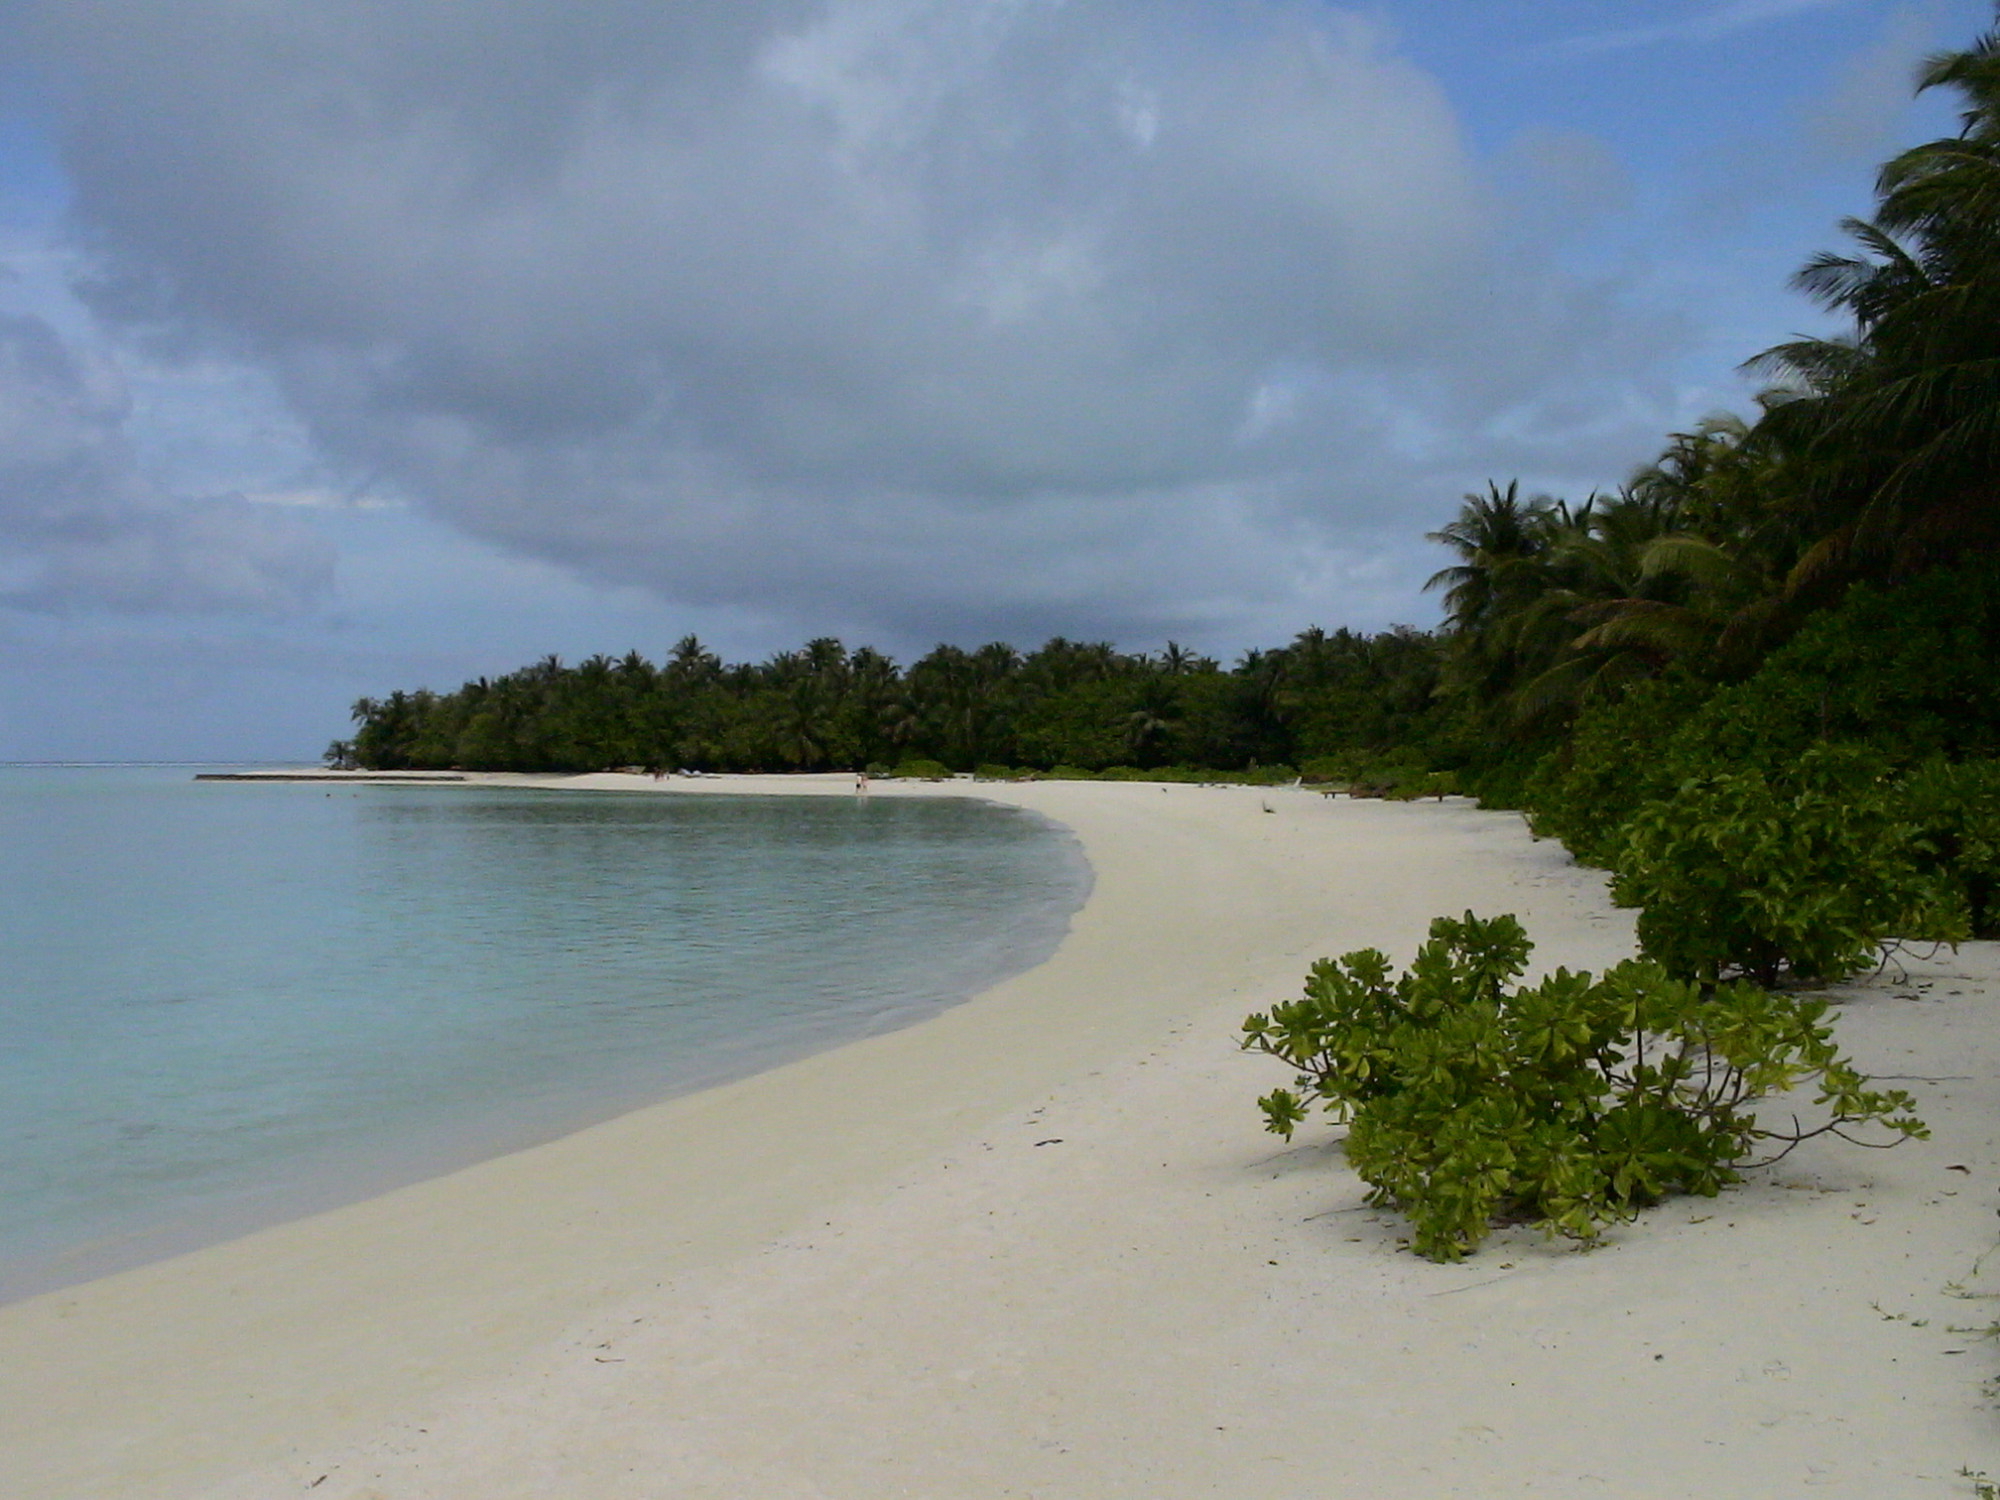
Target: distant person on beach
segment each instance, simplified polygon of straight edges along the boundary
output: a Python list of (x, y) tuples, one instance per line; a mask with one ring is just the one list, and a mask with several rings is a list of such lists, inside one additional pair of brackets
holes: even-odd
[(869, 778), (866, 772), (857, 772), (857, 778), (855, 790), (857, 795), (866, 796), (869, 791)]

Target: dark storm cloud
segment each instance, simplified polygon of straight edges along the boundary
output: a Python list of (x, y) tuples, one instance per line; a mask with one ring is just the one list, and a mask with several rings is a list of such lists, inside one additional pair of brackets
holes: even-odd
[(286, 612), (326, 593), (332, 582), (332, 549), (291, 519), (235, 498), (183, 499), (160, 494), (138, 474), (122, 433), (129, 409), (123, 384), (110, 364), (77, 353), (40, 319), (0, 314), (0, 602), (39, 610), (98, 608), (129, 612)]
[(1366, 25), (1313, 8), (1128, 0), (866, 0), (658, 5), (115, 3), (47, 6), (30, 25), (61, 113), (77, 231), (95, 256), (92, 305), (169, 348), (193, 340), (267, 363), (330, 459), (391, 486), (472, 533), (677, 599), (870, 622), (904, 633), (1095, 628), (1126, 637), (1343, 614), (1389, 532), (1421, 533), (1497, 460), (1531, 472), (1624, 466), (1661, 429), (1663, 396), (1634, 379), (1669, 338), (1529, 255), (1467, 156), (1443, 93)]

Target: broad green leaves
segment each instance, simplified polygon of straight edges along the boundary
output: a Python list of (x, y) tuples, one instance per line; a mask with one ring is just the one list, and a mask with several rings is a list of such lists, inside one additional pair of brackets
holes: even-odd
[[(1631, 960), (1597, 976), (1560, 970), (1531, 986), (1517, 986), (1533, 947), (1515, 917), (1437, 919), (1410, 968), (1398, 976), (1380, 951), (1362, 950), (1312, 966), (1301, 998), (1245, 1019), (1242, 1046), (1274, 1056), (1297, 1070), (1296, 1083), (1259, 1100), (1269, 1130), (1289, 1139), (1316, 1103), (1348, 1127), (1345, 1154), (1376, 1200), (1408, 1214), (1418, 1254), (1455, 1260), (1477, 1249), (1498, 1217), (1527, 1216), (1555, 1235), (1583, 1241), (1672, 1193), (1711, 1195), (1735, 1180), (1761, 1145), (1774, 1142), (1778, 1156), (1807, 1136), (1875, 1124), (1897, 1137), (1925, 1133), (1906, 1093), (1874, 1091), (1833, 1046), (1823, 1002), (1778, 995), (1743, 982), (1711, 987), (1673, 978), (1655, 961)], [(1767, 1130), (1752, 1112), (1757, 1099), (1815, 1081), (1819, 1125)]]
[(1876, 758), (1859, 751), (1824, 747), (1810, 751), (1785, 776), (1749, 769), (1690, 778), (1669, 798), (1647, 804), (1627, 824), (1612, 890), (1619, 903), (1637, 907), (1640, 948), (1676, 976), (1709, 984), (1733, 975), (1762, 982), (1836, 980), (1867, 966), (1890, 937), (1955, 941), (1965, 935), (1964, 907), (1947, 881), (1922, 866), (1928, 850)]

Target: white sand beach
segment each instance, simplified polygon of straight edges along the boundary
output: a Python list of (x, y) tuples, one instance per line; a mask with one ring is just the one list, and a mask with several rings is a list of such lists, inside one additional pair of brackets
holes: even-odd
[[(1971, 1497), (1980, 1470), (2000, 1476), (2000, 1340), (2000, 1160), (2000, 954), (1976, 943), (1843, 992), (1838, 1033), (1862, 1067), (1914, 1091), (1935, 1135), (1883, 1153), (1823, 1140), (1719, 1200), (1674, 1200), (1585, 1253), (1509, 1228), (1465, 1265), (1433, 1266), (1399, 1248), (1396, 1217), (1368, 1209), (1323, 1123), (1288, 1146), (1263, 1132), (1254, 1096), (1287, 1079), (1280, 1065), (1233, 1048), (1242, 1015), (1293, 993), (1313, 957), (1374, 945), (1406, 959), (1434, 914), (1515, 911), (1538, 943), (1537, 966), (1599, 967), (1631, 952), (1631, 915), (1611, 908), (1600, 880), (1504, 813), (1324, 798), (1311, 791), (1088, 783), (895, 785), (870, 796), (974, 793), (1035, 808), (1075, 830), (1097, 875), (1092, 895), (1054, 959), (941, 1016), (378, 1198), (0, 1310), (0, 1494), (18, 1500), (415, 1500), (420, 1497), (1163, 1500), (1404, 1500), (1408, 1497)], [(685, 794), (775, 789), (765, 779), (588, 777), (574, 784)], [(854, 796), (853, 778), (784, 778), (778, 790)]]

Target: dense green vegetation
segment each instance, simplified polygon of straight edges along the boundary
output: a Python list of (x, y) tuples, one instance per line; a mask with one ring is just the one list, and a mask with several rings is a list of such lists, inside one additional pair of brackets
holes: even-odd
[(1888, 936), (1995, 932), (1996, 755), (2000, 755), (2000, 174), (2000, 31), (1926, 64), (1920, 87), (1953, 91), (1962, 106), (1962, 133), (1904, 151), (1880, 170), (1875, 218), (1845, 223), (1852, 249), (1813, 257), (1796, 279), (1801, 290), (1852, 321), (1848, 334), (1781, 345), (1748, 363), (1773, 378), (1754, 423), (1719, 417), (1671, 439), (1662, 455), (1618, 491), (1573, 505), (1490, 486), (1436, 535), (1459, 559), (1432, 581), (1446, 590), (1440, 683), (1460, 725), (1482, 724), (1486, 749), (1465, 758), (1459, 774), (1490, 803), (1526, 808), (1534, 829), (1615, 873), (1619, 898), (1640, 907), (1648, 947), (1703, 978), (1826, 979), (1854, 969)]
[[(1876, 1129), (1882, 1142), (1925, 1133), (1906, 1093), (1873, 1091), (1832, 1044), (1824, 1002), (1772, 993), (1754, 984), (1705, 985), (1673, 978), (1657, 961), (1632, 959), (1598, 976), (1559, 970), (1534, 986), (1516, 986), (1533, 946), (1513, 916), (1482, 920), (1469, 913), (1462, 919), (1438, 918), (1408, 972), (1392, 978), (1386, 956), (1368, 949), (1314, 965), (1301, 998), (1246, 1019), (1244, 1043), (1297, 1069), (1297, 1090), (1279, 1089), (1261, 1099), (1269, 1129), (1289, 1139), (1313, 1098), (1349, 1126), (1345, 1153), (1376, 1201), (1408, 1212), (1417, 1253), (1454, 1260), (1479, 1247), (1499, 1214), (1535, 1219), (1551, 1232), (1584, 1242), (1670, 1193), (1716, 1194), (1758, 1149), (1780, 1155), (1811, 1135)], [(1753, 1111), (1760, 1097), (1810, 1081), (1819, 1089), (1820, 1123), (1771, 1129)]]
[(1409, 973), (1392, 981), (1383, 955), (1365, 951), (1314, 967), (1301, 999), (1247, 1019), (1243, 1042), (1296, 1068), (1299, 1085), (1265, 1097), (1267, 1126), (1288, 1137), (1314, 1099), (1350, 1126), (1345, 1152), (1380, 1201), (1408, 1212), (1418, 1252), (1451, 1259), (1476, 1248), (1498, 1214), (1518, 1213), (1578, 1239), (1670, 1192), (1714, 1193), (1769, 1139), (1749, 1107), (1766, 1092), (1816, 1081), (1824, 1132), (1877, 1123), (1897, 1137), (1922, 1132), (1902, 1095), (1874, 1093), (1833, 1048), (1821, 1005), (1780, 989), (1849, 977), (1905, 940), (2000, 935), (2000, 327), (2000, 30), (1927, 64), (1919, 85), (1956, 92), (1963, 132), (1901, 153), (1880, 171), (1876, 217), (1845, 224), (1853, 249), (1814, 257), (1796, 278), (1799, 289), (1852, 320), (1848, 335), (1787, 343), (1749, 362), (1772, 379), (1754, 422), (1719, 416), (1682, 435), (1619, 491), (1573, 504), (1490, 485), (1433, 537), (1457, 557), (1431, 581), (1445, 591), (1439, 684), (1444, 750), (1487, 804), (1523, 807), (1534, 829), (1611, 872), (1614, 898), (1637, 909), (1641, 958), (1597, 978), (1566, 973), (1514, 990), (1528, 947), (1512, 918), (1441, 920)]
[(823, 639), (760, 664), (726, 665), (690, 636), (658, 667), (635, 652), (616, 662), (600, 656), (569, 669), (553, 658), (493, 681), (479, 680), (448, 694), (400, 692), (355, 704), (356, 735), (330, 748), (329, 760), (379, 769), (444, 768), (582, 771), (613, 767), (753, 771), (889, 768), (930, 763), (947, 770), (1023, 768), (1095, 773), (1111, 768), (1281, 769), (1339, 757), (1330, 770), (1364, 766), (1380, 756), (1389, 767), (1421, 764), (1438, 708), (1440, 644), (1433, 636), (1405, 629), (1376, 635), (1308, 630), (1282, 649), (1249, 653), (1231, 670), (1172, 645), (1157, 655), (1123, 654), (1107, 644), (1052, 640), (1028, 655), (999, 642), (970, 651), (943, 644), (906, 669), (878, 652)]

